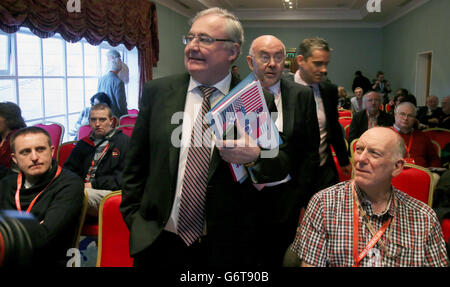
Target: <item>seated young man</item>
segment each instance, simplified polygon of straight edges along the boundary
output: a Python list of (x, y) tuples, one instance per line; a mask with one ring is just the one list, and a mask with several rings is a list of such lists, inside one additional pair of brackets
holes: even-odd
[(126, 155), (128, 150), (130, 138), (119, 130), (112, 127), (113, 121), (113, 116), (110, 108), (105, 104), (98, 104), (91, 107), (89, 120), (92, 131), (90, 135), (80, 140), (71, 153), (64, 165), (64, 167), (78, 174), (84, 181), (89, 197), (89, 201), (87, 213), (93, 216), (98, 216), (98, 208), (101, 201), (104, 196), (112, 191), (120, 190), (122, 186), (122, 172)]
[(57, 161), (51, 158), (54, 151), (49, 134), (41, 128), (32, 126), (17, 131), (11, 138), (11, 146), (12, 158), (21, 173), (8, 176), (0, 180), (0, 210), (15, 210), (22, 212), (31, 213), (40, 224), (39, 228), (27, 231), (30, 235), (35, 252), (33, 262), (39, 266), (52, 265), (59, 265), (64, 266), (67, 260), (66, 255), (67, 250), (72, 247), (77, 229), (84, 196), (82, 180), (72, 172), (58, 166)]

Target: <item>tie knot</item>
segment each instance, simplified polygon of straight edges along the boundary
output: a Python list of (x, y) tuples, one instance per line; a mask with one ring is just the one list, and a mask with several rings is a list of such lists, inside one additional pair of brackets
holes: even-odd
[(204, 97), (208, 99), (217, 89), (215, 87), (211, 87), (202, 85), (200, 86), (198, 86), (198, 87), (204, 96)]

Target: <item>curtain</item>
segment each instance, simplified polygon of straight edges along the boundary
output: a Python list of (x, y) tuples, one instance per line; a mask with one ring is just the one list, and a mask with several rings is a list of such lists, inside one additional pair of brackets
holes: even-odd
[(140, 77), (139, 82), (139, 96), (145, 82), (152, 79), (152, 68), (157, 66), (159, 51), (159, 43), (157, 31), (157, 17), (155, 4), (147, 0), (1, 0), (0, 5), (0, 29), (7, 33), (16, 33), (22, 25), (28, 27), (33, 33), (42, 38), (52, 37), (55, 33), (59, 33), (67, 42), (76, 42), (84, 38), (92, 45), (97, 45), (106, 40), (112, 47), (121, 44), (130, 50), (137, 46)]

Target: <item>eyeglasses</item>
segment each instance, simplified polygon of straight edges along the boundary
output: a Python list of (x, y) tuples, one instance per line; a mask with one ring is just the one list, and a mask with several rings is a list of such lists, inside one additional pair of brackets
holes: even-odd
[(415, 115), (404, 113), (406, 112), (397, 112), (398, 115), (403, 118), (403, 117), (407, 117), (409, 119), (414, 119), (415, 117)]
[(256, 56), (250, 54), (250, 57), (252, 57), (258, 60), (262, 63), (264, 64), (268, 64), (273, 57), (274, 62), (278, 63), (278, 64), (283, 62), (285, 57), (283, 54), (277, 54), (272, 57), (272, 56), (266, 54), (260, 55), (256, 57)]
[(196, 38), (197, 38), (200, 45), (204, 46), (208, 46), (212, 44), (216, 41), (227, 42), (234, 42), (233, 40), (227, 39), (221, 39), (213, 38), (209, 36), (205, 35), (194, 35), (190, 34), (188, 35), (183, 35), (182, 40), (182, 41), (184, 45), (188, 45), (190, 43)]

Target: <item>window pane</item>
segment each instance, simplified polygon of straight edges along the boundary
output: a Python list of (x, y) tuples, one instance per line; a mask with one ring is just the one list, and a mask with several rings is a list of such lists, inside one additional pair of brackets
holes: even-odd
[(107, 52), (110, 50), (106, 48), (101, 48), (101, 59), (102, 75), (107, 74), (105, 73), (109, 72), (108, 68), (109, 68), (107, 64)]
[(9, 101), (15, 103), (17, 103), (16, 97), (15, 82), (14, 80), (0, 80), (0, 101)]
[(86, 78), (85, 81), (85, 100), (86, 106), (90, 105), (90, 99), (93, 95), (97, 93), (98, 79), (96, 78)]
[(42, 84), (41, 79), (19, 79), (19, 104), (22, 110), (22, 114), (25, 120), (30, 120), (43, 117), (42, 102)]
[(0, 71), (3, 70), (8, 70), (9, 66), (9, 62), (8, 61), (9, 57), (8, 52), (8, 35), (0, 34)]
[(65, 114), (65, 100), (64, 102), (65, 94), (64, 79), (44, 79), (45, 97), (45, 117), (53, 116), (58, 115)]
[[(82, 111), (84, 107), (83, 98), (83, 80), (80, 78), (69, 78), (68, 81), (68, 101), (69, 113), (77, 112), (81, 112)], [(88, 103), (85, 104), (88, 105)]]
[(81, 42), (73, 43), (66, 42), (67, 54), (67, 74), (70, 76), (82, 76), (83, 72), (83, 65), (82, 50), (82, 46)]
[(49, 76), (64, 76), (64, 67), (63, 40), (55, 38), (49, 38), (47, 39), (43, 39), (43, 51), (44, 75)]
[(80, 115), (81, 114), (72, 114), (74, 115), (69, 115), (69, 121), (68, 126), (67, 126), (69, 130), (69, 134), (71, 137), (72, 138), (68, 140), (74, 139), (73, 138), (77, 135), (77, 130), (74, 129), (74, 126), (78, 119)]
[(19, 76), (41, 76), (41, 51), (40, 38), (34, 35), (22, 33), (17, 33), (17, 38), (18, 72)]
[(127, 103), (128, 109), (138, 108), (139, 96), (138, 94), (139, 90), (139, 79), (138, 60), (138, 56), (137, 47), (128, 52), (128, 58), (127, 56), (128, 61), (127, 65), (129, 68), (129, 82), (127, 86)]
[(85, 75), (88, 76), (98, 76), (100, 69), (98, 69), (99, 62), (98, 55), (98, 50), (97, 46), (92, 46), (86, 43), (84, 43), (84, 53)]

